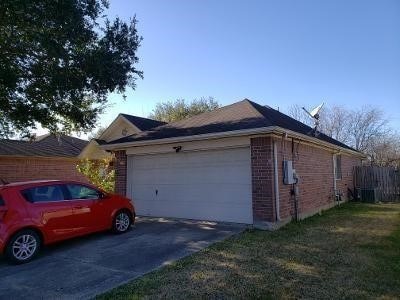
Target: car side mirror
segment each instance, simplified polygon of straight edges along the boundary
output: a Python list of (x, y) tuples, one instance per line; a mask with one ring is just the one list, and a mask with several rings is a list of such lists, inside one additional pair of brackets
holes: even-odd
[(103, 199), (107, 198), (107, 194), (100, 192), (98, 194), (98, 199)]

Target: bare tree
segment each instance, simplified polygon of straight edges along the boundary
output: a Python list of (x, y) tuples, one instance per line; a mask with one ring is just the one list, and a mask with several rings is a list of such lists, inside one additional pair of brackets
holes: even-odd
[[(346, 144), (352, 142), (349, 135), (350, 117), (351, 112), (340, 106), (336, 106), (330, 107), (325, 106), (319, 113), (320, 117), (319, 127), (318, 130), (327, 135)], [(310, 116), (304, 111), (300, 105), (294, 104), (287, 109), (287, 114), (293, 118), (313, 128), (314, 123)]]
[(373, 165), (389, 167), (389, 166), (393, 167), (400, 168), (400, 135), (397, 133), (393, 133), (382, 136), (376, 138), (372, 141), (369, 153), (370, 160)]
[(390, 132), (390, 128), (388, 126), (388, 122), (384, 115), (383, 111), (377, 108), (365, 107), (358, 110), (352, 110), (350, 113), (350, 121), (348, 130), (349, 130), (351, 141), (352, 146), (357, 150), (364, 152), (373, 150), (370, 148), (374, 146), (374, 141), (381, 137), (387, 136)]
[(311, 119), (305, 112), (300, 105), (296, 104), (293, 104), (287, 109), (286, 114), (295, 119), (309, 126), (313, 126), (313, 122)]
[(332, 107), (327, 107), (321, 112), (320, 117), (320, 130), (327, 135), (343, 143), (347, 144), (351, 143), (351, 139), (349, 131), (351, 120), (351, 112), (342, 107), (338, 106), (334, 106)]
[[(323, 133), (364, 153), (368, 156), (372, 164), (383, 166), (391, 166), (400, 167), (400, 136), (396, 133), (388, 126), (388, 122), (382, 110), (371, 107), (363, 107), (359, 109), (349, 110), (340, 106), (324, 107), (320, 114), (320, 125), (319, 130)], [(308, 125), (313, 126), (312, 121), (302, 109), (300, 105), (291, 105), (287, 111), (288, 115)]]

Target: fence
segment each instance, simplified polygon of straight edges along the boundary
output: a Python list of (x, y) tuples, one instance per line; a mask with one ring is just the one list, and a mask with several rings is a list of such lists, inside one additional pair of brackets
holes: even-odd
[(357, 194), (358, 200), (370, 202), (387, 202), (400, 201), (400, 171), (393, 168), (386, 167), (360, 166), (354, 167), (354, 184)]

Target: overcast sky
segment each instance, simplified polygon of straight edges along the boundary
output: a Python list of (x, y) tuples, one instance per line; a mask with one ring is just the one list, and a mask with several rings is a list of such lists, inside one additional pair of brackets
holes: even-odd
[(139, 68), (144, 71), (144, 80), (138, 80), (136, 91), (128, 90), (126, 103), (120, 95), (110, 95), (109, 99), (114, 105), (101, 118), (101, 125), (106, 126), (121, 112), (147, 117), (157, 102), (182, 98), (189, 100), (205, 96), (211, 96), (224, 105), (248, 98), (256, 102), (284, 110), (293, 103), (313, 107), (324, 101), (329, 105), (340, 104), (352, 109), (365, 105), (377, 106), (385, 110), (393, 126), (400, 130), (400, 0), (359, 1), (347, 0), (316, 1), (293, 0), (289, 1), (185, 0), (110, 0), (110, 9), (105, 12), (111, 18), (118, 16), (125, 20), (137, 14), (139, 32), (144, 39), (138, 54), (140, 59)]

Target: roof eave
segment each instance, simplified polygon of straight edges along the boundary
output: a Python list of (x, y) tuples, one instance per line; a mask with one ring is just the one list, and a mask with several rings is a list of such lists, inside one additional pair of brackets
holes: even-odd
[(178, 137), (174, 137), (161, 139), (137, 141), (114, 144), (100, 145), (100, 148), (104, 150), (121, 150), (132, 147), (167, 144), (172, 143), (193, 141), (231, 137), (238, 137), (242, 136), (272, 133), (279, 134), (287, 134), (315, 144), (324, 146), (328, 148), (358, 156), (365, 159), (365, 155), (359, 152), (327, 142), (323, 141), (319, 139), (290, 130), (277, 126), (270, 126), (268, 127), (264, 127), (240, 130), (222, 132)]
[(243, 136), (251, 134), (259, 134), (263, 133), (272, 132), (274, 127), (264, 127), (260, 128), (257, 128), (240, 130), (212, 133), (203, 134), (187, 136), (166, 138), (161, 139), (149, 140), (136, 141), (114, 144), (101, 145), (100, 147), (105, 150), (118, 150), (127, 148), (132, 147), (148, 145), (155, 145), (172, 143), (179, 142), (195, 141), (200, 140), (204, 140), (218, 138), (230, 137)]
[(278, 132), (282, 133), (286, 133), (289, 135), (295, 136), (318, 145), (322, 145), (328, 148), (347, 153), (366, 159), (367, 157), (366, 155), (358, 151), (347, 148), (327, 142), (312, 136), (307, 135), (296, 132), (291, 130), (278, 127), (279, 128)]

